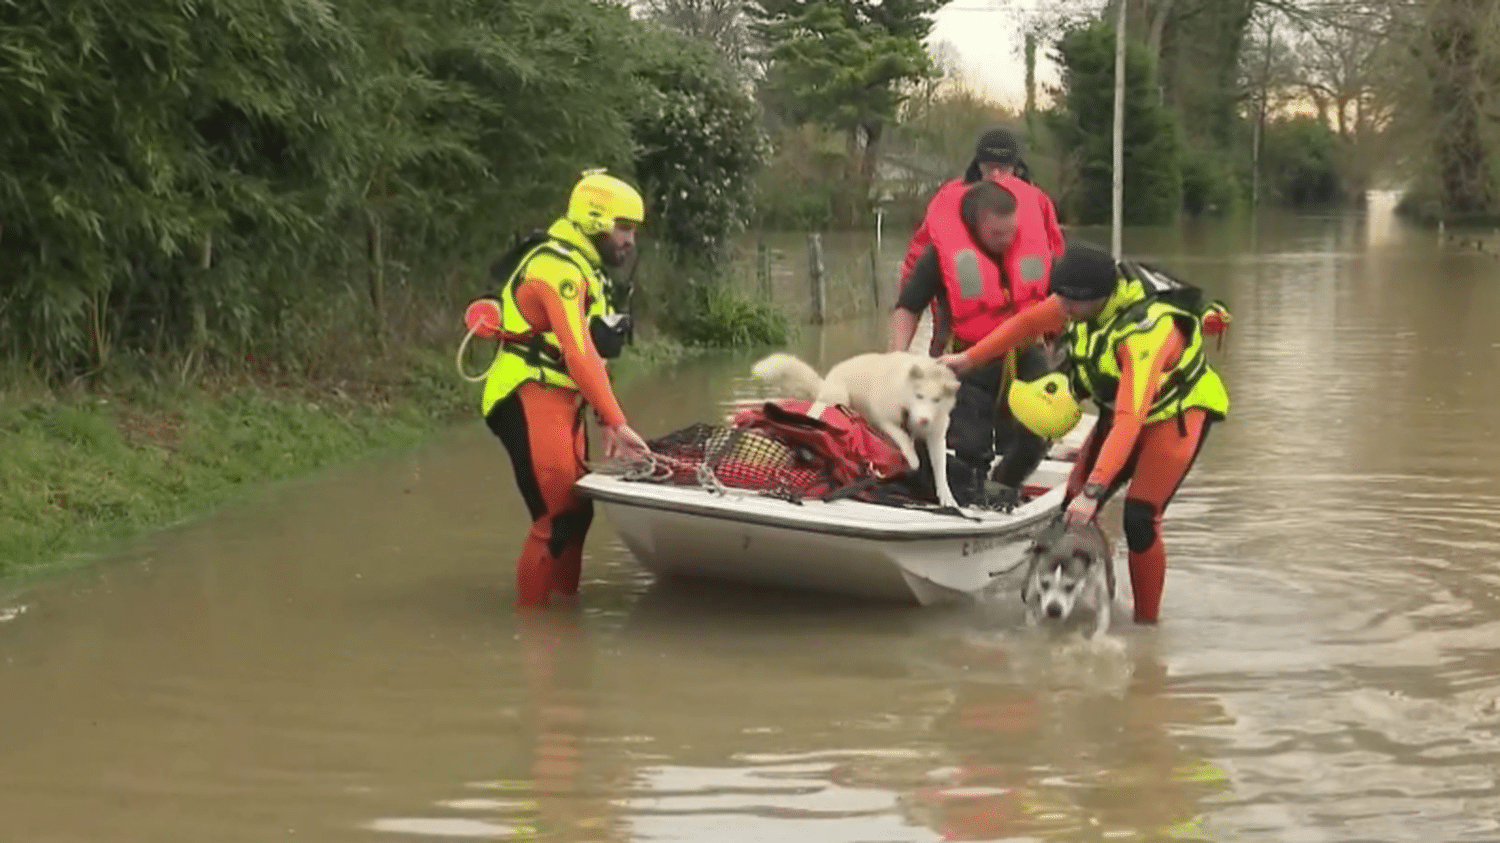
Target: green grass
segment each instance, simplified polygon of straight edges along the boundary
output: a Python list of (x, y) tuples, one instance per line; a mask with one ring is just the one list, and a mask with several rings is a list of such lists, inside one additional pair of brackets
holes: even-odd
[[(18, 380), (0, 393), (0, 557), (0, 576), (13, 580), (54, 573), (94, 559), (128, 537), (200, 516), (265, 486), (382, 452), (418, 446), (451, 424), (478, 417), (478, 386), (458, 379), (451, 354), (420, 353), (381, 383), (360, 383), (359, 394), (347, 394), (348, 386), (268, 385), (241, 378), (184, 390), (148, 380), (62, 393), (31, 387)], [(694, 354), (696, 350), (662, 340), (636, 345), (614, 368), (616, 384)]]

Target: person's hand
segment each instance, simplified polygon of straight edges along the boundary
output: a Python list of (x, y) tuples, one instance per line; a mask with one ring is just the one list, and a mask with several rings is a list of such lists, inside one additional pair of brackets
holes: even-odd
[(649, 446), (642, 437), (626, 423), (616, 427), (604, 429), (603, 434), (606, 460), (632, 461), (642, 459), (650, 453)]
[(1097, 501), (1079, 493), (1070, 503), (1064, 515), (1065, 523), (1070, 527), (1081, 526), (1091, 521), (1096, 517), (1098, 505)]
[(957, 376), (962, 377), (970, 372), (974, 367), (965, 354), (948, 354), (939, 358), (939, 362), (949, 367)]

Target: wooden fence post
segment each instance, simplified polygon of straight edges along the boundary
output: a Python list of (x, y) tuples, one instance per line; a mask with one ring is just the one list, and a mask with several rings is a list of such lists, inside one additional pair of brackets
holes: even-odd
[(824, 325), (826, 313), (826, 281), (821, 237), (820, 233), (809, 233), (808, 238), (808, 253), (811, 293), (811, 320), (813, 324)]
[(759, 288), (763, 297), (768, 301), (773, 300), (773, 293), (770, 251), (762, 236), (757, 243), (757, 273)]

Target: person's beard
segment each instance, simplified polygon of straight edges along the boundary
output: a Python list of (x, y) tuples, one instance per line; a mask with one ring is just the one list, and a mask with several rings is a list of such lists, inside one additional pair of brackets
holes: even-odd
[(617, 247), (608, 235), (595, 235), (591, 238), (594, 244), (603, 264), (612, 268), (620, 268), (626, 261), (627, 253)]

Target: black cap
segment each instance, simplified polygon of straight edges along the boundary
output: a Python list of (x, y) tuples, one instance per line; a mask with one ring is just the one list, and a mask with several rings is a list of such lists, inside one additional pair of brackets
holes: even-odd
[(1069, 242), (1063, 255), (1053, 266), (1050, 277), (1050, 292), (1063, 298), (1078, 301), (1087, 301), (1108, 297), (1113, 291), (1117, 281), (1115, 261), (1108, 251), (1092, 244), (1081, 242)]
[(1020, 143), (1013, 133), (1006, 129), (997, 127), (985, 131), (976, 142), (974, 157), (974, 163), (986, 162), (999, 164), (1014, 165), (1020, 157)]
[(978, 182), (981, 177), (980, 162), (1012, 165), (1018, 172), (1026, 166), (1020, 157), (1020, 144), (1015, 135), (1007, 129), (996, 127), (986, 131), (977, 139), (974, 156), (965, 173), (964, 181), (968, 183)]

